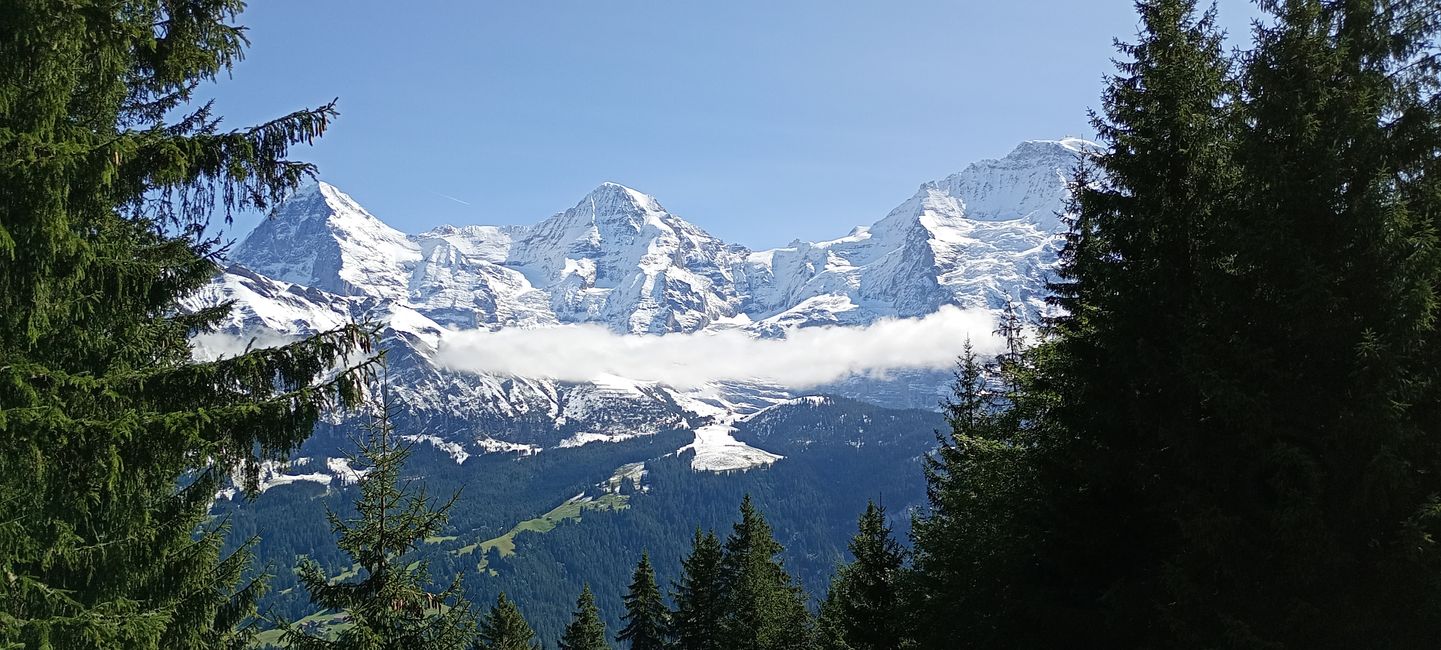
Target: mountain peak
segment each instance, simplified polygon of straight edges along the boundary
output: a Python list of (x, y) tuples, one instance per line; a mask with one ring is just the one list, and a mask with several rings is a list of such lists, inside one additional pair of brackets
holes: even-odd
[[(1059, 157), (1072, 157), (1095, 152), (1099, 149), (1099, 145), (1090, 141), (1073, 137), (1068, 137), (1057, 140), (1032, 140), (1024, 141), (1001, 160), (1021, 158), (1032, 158), (1040, 156)], [(978, 164), (992, 161), (980, 161)]]
[[(1047, 232), (1059, 230), (1057, 215), (1064, 207), (1072, 176), (1083, 155), (1096, 150), (1098, 146), (1082, 139), (1066, 138), (1059, 140), (1032, 140), (1023, 142), (1003, 158), (978, 161), (943, 179), (923, 184), (912, 201), (922, 208), (955, 213), (949, 216), (984, 221), (1028, 220)], [(943, 209), (941, 203), (953, 204)]]
[(588, 202), (594, 216), (610, 213), (658, 212), (663, 214), (665, 210), (655, 197), (630, 187), (614, 182), (608, 181), (602, 183), (589, 193), (576, 207), (584, 209)]
[(303, 185), (256, 227), (234, 251), (231, 261), (275, 279), (315, 287), (343, 295), (358, 294), (400, 296), (405, 292), (401, 267), (419, 257), (416, 246), (406, 235), (384, 223), (335, 186), (323, 181)]
[(237, 248), (233, 261), (262, 275), (340, 295), (409, 301), (441, 323), (598, 322), (624, 332), (696, 331), (743, 313), (756, 321), (776, 318), (772, 325), (862, 323), (880, 316), (920, 316), (948, 303), (986, 307), (996, 296), (1033, 293), (1032, 272), (1053, 262), (1057, 212), (1064, 209), (1075, 164), (1097, 145), (1075, 138), (1024, 141), (1004, 157), (976, 162), (958, 173), (922, 185), (917, 193), (871, 227), (859, 227), (837, 239), (808, 243), (797, 240), (784, 249), (754, 252), (725, 242), (666, 210), (654, 197), (618, 182), (601, 182), (571, 207), (532, 226), (444, 226), (410, 237), (382, 223), (336, 186), (319, 180), (300, 189)]

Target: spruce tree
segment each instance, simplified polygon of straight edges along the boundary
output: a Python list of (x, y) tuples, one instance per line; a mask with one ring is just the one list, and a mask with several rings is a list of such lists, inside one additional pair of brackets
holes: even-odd
[(1204, 317), (1224, 335), (1227, 345), (1198, 376), (1209, 436), (1176, 449), (1187, 456), (1180, 522), (1186, 541), (1169, 564), (1177, 632), (1207, 645), (1222, 641), (1297, 647), (1427, 647), (1441, 630), (1436, 598), (1437, 550), (1420, 540), (1436, 529), (1441, 460), (1435, 421), (1423, 415), (1441, 396), (1427, 386), (1436, 373), (1423, 352), (1436, 342), (1437, 263), (1433, 199), (1417, 201), (1404, 186), (1424, 177), (1439, 151), (1435, 137), (1419, 150), (1401, 118), (1438, 125), (1437, 66), (1441, 5), (1431, 0), (1324, 2), (1263, 3), (1270, 16), (1256, 30), (1256, 48), (1244, 61), (1237, 156), (1241, 175), (1238, 208), (1223, 234), (1233, 277), (1206, 299)]
[(698, 528), (694, 535), (691, 553), (683, 560), (681, 580), (674, 585), (672, 597), (676, 607), (673, 617), (673, 629), (677, 650), (723, 650), (728, 647), (723, 624), (726, 612), (725, 591), (721, 575), (723, 548), (713, 531), (703, 535)]
[(539, 650), (541, 646), (535, 639), (535, 632), (524, 618), (516, 605), (503, 592), (498, 595), (496, 603), (480, 623), (476, 650)]
[(608, 650), (612, 647), (608, 644), (606, 628), (597, 608), (593, 594), (588, 585), (585, 585), (581, 594), (577, 601), (576, 609), (571, 622), (567, 625), (559, 642), (559, 649), (564, 650)]
[(296, 187), (314, 168), (289, 159), (289, 147), (321, 136), (336, 112), (329, 104), (246, 129), (223, 131), (210, 106), (191, 103), (198, 85), (219, 78), (243, 53), (246, 42), (234, 19), (244, 4), (235, 0), (140, 1), (123, 3), (36, 1), (0, 6), (0, 260), (0, 513), (0, 644), (33, 647), (212, 648), (244, 645), (255, 598), (264, 586), (252, 580), (247, 551), (224, 556), (216, 523), (206, 516), (215, 491), (238, 468), (252, 488), (260, 460), (283, 458), (307, 437), (318, 414), (358, 398), (356, 372), (328, 372), (371, 344), (368, 332), (352, 326), (287, 346), (208, 362), (193, 361), (187, 337), (217, 325), (227, 314), (227, 306), (196, 310), (185, 300), (212, 278), (224, 246), (210, 232), (212, 213), (267, 208)]
[(309, 594), (311, 602), (324, 610), (343, 615), (348, 625), (336, 635), (323, 631), (309, 632), (292, 625), (287, 627), (283, 642), (295, 649), (359, 648), (370, 649), (467, 649), (475, 639), (475, 625), (469, 605), (462, 596), (459, 575), (442, 591), (433, 594), (425, 588), (429, 579), (428, 560), (413, 561), (407, 556), (428, 538), (442, 532), (448, 512), (458, 495), (435, 508), (422, 487), (414, 487), (414, 480), (400, 476), (411, 450), (397, 441), (391, 420), (396, 408), (389, 402), (388, 376), (382, 376), (372, 420), (366, 425), (358, 456), (351, 460), (358, 474), (359, 497), (355, 505), (356, 517), (345, 519), (333, 511), (327, 512), (332, 531), (338, 534), (338, 547), (354, 560), (360, 573), (354, 581), (332, 580), (315, 561), (303, 560), (298, 570), (299, 581)]
[[(904, 618), (912, 637), (921, 647), (978, 646), (1001, 645), (1024, 638), (1026, 625), (1015, 620), (1018, 607), (1010, 585), (1027, 577), (1026, 534), (1015, 515), (1027, 507), (1034, 475), (1027, 445), (1017, 443), (1021, 428), (1017, 420), (1026, 396), (1007, 389), (1007, 395), (999, 395), (989, 387), (993, 384), (1015, 385), (1021, 378), (1009, 373), (1004, 380), (995, 376), (1003, 372), (1001, 363), (984, 366), (968, 340), (956, 371), (951, 396), (942, 404), (949, 430), (938, 434), (937, 450), (923, 459), (929, 507), (912, 520), (913, 566), (903, 582)], [(835, 589), (828, 599), (832, 620), (844, 621)], [(1003, 367), (1014, 370), (1022, 365), (1019, 359)]]
[[(1042, 342), (1026, 354), (1015, 397), (997, 405), (977, 436), (956, 437), (1012, 459), (965, 474), (967, 454), (939, 451), (932, 514), (917, 525), (917, 608), (943, 622), (941, 603), (950, 602), (962, 623), (932, 646), (1025, 647), (1427, 647), (1437, 634), (1434, 532), (1441, 452), (1434, 443), (1437, 258), (1434, 239), (1434, 198), (1423, 191), (1436, 159), (1436, 2), (1262, 2), (1267, 13), (1237, 82), (1210, 15), (1181, 0), (1139, 2), (1144, 31), (1110, 83), (1096, 123), (1104, 148), (1079, 177), (1055, 304), (1061, 308)], [(945, 545), (945, 529), (962, 531), (960, 545)]]
[(1137, 4), (1144, 31), (1136, 43), (1119, 47), (1128, 60), (1118, 62), (1094, 122), (1104, 147), (1102, 155), (1084, 162), (1071, 207), (1074, 220), (1062, 258), (1061, 281), (1053, 286), (1062, 315), (1050, 324), (1053, 338), (1036, 350), (1032, 394), (1020, 400), (1018, 421), (1028, 423), (1022, 456), (1035, 474), (1031, 499), (1006, 516), (1031, 528), (1012, 535), (1019, 545), (1005, 556), (1021, 574), (1005, 629), (991, 632), (1022, 634), (1038, 645), (1169, 646), (1176, 642), (1167, 622), (1166, 565), (1182, 532), (1174, 516), (1183, 473), (1195, 460), (1184, 451), (1210, 436), (1196, 377), (1214, 355), (1227, 353), (1226, 341), (1212, 339), (1211, 322), (1198, 308), (1208, 290), (1227, 284), (1223, 245), (1239, 175), (1234, 162), (1235, 89), (1213, 12), (1199, 13), (1193, 0), (1149, 0)]
[(1074, 186), (1071, 220), (1053, 303), (1059, 308), (1038, 346), (1018, 355), (1011, 318), (1001, 324), (1009, 343), (996, 368), (1002, 399), (990, 398), (973, 354), (963, 359), (954, 402), (946, 409), (951, 431), (927, 466), (931, 510), (917, 520), (913, 609), (918, 615), (915, 627), (928, 647), (1168, 647), (1176, 644), (1166, 620), (1165, 564), (1180, 534), (1173, 516), (1180, 472), (1191, 460), (1176, 452), (1180, 441), (1204, 438), (1198, 389), (1191, 377), (1202, 357), (1225, 345), (1202, 336), (1209, 322), (1194, 312), (1202, 286), (1224, 272), (1220, 241), (1235, 198), (1233, 83), (1213, 14), (1198, 14), (1192, 0), (1148, 0), (1136, 3), (1143, 29), (1137, 43), (1119, 45), (1122, 55), (1094, 123), (1105, 147), (1101, 156), (1084, 160)]
[(656, 577), (647, 553), (643, 553), (641, 559), (636, 567), (628, 593), (624, 597), (625, 612), (622, 619), (626, 624), (617, 636), (617, 641), (629, 644), (630, 650), (665, 650), (670, 647), (670, 610), (665, 604), (656, 581)]
[(785, 571), (778, 557), (783, 550), (769, 525), (746, 494), (741, 505), (741, 520), (735, 524), (724, 545), (721, 566), (721, 577), (725, 595), (725, 614), (722, 625), (726, 647), (738, 650), (775, 650), (804, 647), (811, 642), (812, 623), (803, 592)]
[(884, 510), (871, 501), (859, 521), (857, 533), (848, 544), (854, 560), (837, 571), (827, 595), (827, 606), (823, 608), (823, 617), (828, 619), (828, 626), (838, 628), (843, 647), (855, 650), (898, 650), (907, 644), (907, 633), (901, 583), (905, 552), (886, 523)]
[(844, 615), (840, 608), (839, 598), (835, 589), (830, 589), (820, 605), (814, 633), (814, 646), (819, 650), (854, 650), (848, 639), (848, 631)]

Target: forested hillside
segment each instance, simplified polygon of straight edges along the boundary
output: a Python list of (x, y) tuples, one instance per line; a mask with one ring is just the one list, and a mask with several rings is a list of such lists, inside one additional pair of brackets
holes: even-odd
[[(817, 397), (778, 407), (741, 425), (739, 436), (785, 453), (787, 459), (770, 467), (730, 473), (698, 472), (691, 467), (690, 453), (671, 454), (683, 442), (679, 432), (615, 443), (549, 451), (531, 456), (496, 454), (473, 457), (460, 465), (429, 445), (416, 445), (405, 466), (435, 495), (462, 494), (450, 510), (447, 528), (417, 550), (416, 557), (428, 559), (438, 580), (459, 574), (469, 602), (491, 603), (504, 591), (546, 641), (558, 639), (582, 583), (590, 583), (607, 623), (619, 630), (621, 598), (634, 561), (648, 551), (664, 586), (679, 577), (679, 561), (689, 549), (694, 529), (724, 531), (735, 521), (737, 503), (748, 493), (775, 526), (787, 563), (810, 594), (824, 594), (854, 527), (854, 517), (870, 498), (891, 507), (893, 523), (905, 531), (910, 513), (925, 505), (921, 460), (945, 422), (937, 412), (883, 409), (857, 401)], [(324, 518), (326, 508), (349, 513), (356, 486), (326, 488), (308, 481), (271, 488), (255, 500), (220, 501), (215, 512), (228, 518), (231, 544), (258, 537), (255, 553), (261, 565), (291, 567), (301, 555), (317, 561), (333, 575), (349, 570), (352, 561), (336, 549)], [(293, 620), (314, 612), (290, 571), (277, 570), (261, 608)], [(611, 480), (617, 469), (644, 462), (639, 479)], [(485, 546), (517, 530), (504, 545)], [(552, 512), (553, 529), (540, 524)]]

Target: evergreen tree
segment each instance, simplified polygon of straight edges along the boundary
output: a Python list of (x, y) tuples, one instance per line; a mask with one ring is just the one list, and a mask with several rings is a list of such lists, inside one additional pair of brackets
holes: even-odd
[(728, 647), (723, 626), (726, 611), (725, 592), (721, 574), (723, 549), (719, 540), (713, 532), (703, 535), (698, 528), (694, 534), (692, 551), (682, 564), (682, 577), (674, 587), (672, 595), (676, 608), (673, 618), (673, 628), (677, 650), (723, 650)]
[(192, 105), (194, 88), (221, 75), (242, 55), (246, 41), (233, 20), (244, 4), (236, 0), (179, 0), (114, 3), (37, 1), (0, 6), (0, 261), (0, 517), (0, 645), (47, 647), (213, 648), (242, 646), (261, 583), (252, 581), (247, 550), (223, 556), (217, 525), (206, 516), (215, 491), (238, 468), (253, 488), (259, 460), (283, 458), (308, 436), (319, 413), (358, 398), (356, 372), (327, 373), (370, 344), (369, 333), (352, 326), (288, 346), (207, 362), (193, 361), (187, 337), (220, 323), (228, 307), (194, 310), (185, 300), (211, 280), (222, 245), (207, 234), (212, 212), (267, 208), (295, 188), (314, 168), (288, 159), (290, 146), (320, 136), (336, 112), (329, 104), (247, 129), (221, 131), (209, 105)]
[(457, 495), (438, 507), (432, 507), (423, 488), (412, 488), (413, 480), (400, 477), (411, 447), (398, 444), (391, 421), (394, 409), (388, 398), (388, 376), (382, 377), (379, 400), (352, 465), (357, 468), (360, 495), (355, 505), (357, 516), (348, 520), (328, 511), (331, 529), (339, 535), (338, 547), (354, 560), (361, 574), (355, 581), (332, 580), (315, 561), (303, 560), (297, 575), (315, 606), (344, 615), (349, 626), (333, 636), (323, 631), (313, 633), (288, 625), (283, 641), (291, 648), (421, 649), (468, 648), (476, 636), (469, 604), (462, 598), (459, 575), (445, 590), (434, 594), (427, 591), (428, 561), (411, 562), (405, 557), (427, 539), (441, 532)]
[(1079, 175), (1056, 301), (1061, 313), (1019, 369), (1016, 394), (981, 418), (957, 417), (972, 432), (936, 454), (931, 514), (917, 523), (917, 608), (942, 623), (943, 602), (960, 623), (927, 643), (934, 647), (1424, 647), (1434, 643), (1438, 625), (1434, 531), (1441, 451), (1435, 444), (1434, 340), (1438, 266), (1434, 240), (1435, 197), (1420, 190), (1437, 157), (1436, 2), (1300, 1), (1261, 3), (1273, 17), (1261, 23), (1237, 84), (1210, 14), (1198, 14), (1189, 0), (1139, 2), (1144, 31), (1111, 81), (1096, 125), (1105, 149)]
[(637, 566), (628, 593), (624, 596), (625, 613), (623, 617), (626, 625), (617, 636), (617, 640), (623, 643), (628, 642), (632, 650), (664, 650), (670, 647), (670, 611), (664, 602), (656, 581), (656, 577), (647, 553), (643, 553)]
[(726, 647), (739, 650), (776, 650), (806, 647), (810, 642), (812, 624), (803, 592), (785, 571), (777, 557), (784, 549), (775, 539), (771, 528), (746, 494), (741, 505), (741, 520), (735, 524), (724, 545), (721, 566), (721, 575), (725, 596), (725, 615), (722, 625)]
[(498, 596), (496, 604), (480, 622), (477, 650), (539, 650), (541, 646), (535, 639), (535, 632), (524, 618), (515, 604), (503, 592)]
[[(1418, 542), (1441, 524), (1435, 516), (1441, 485), (1437, 422), (1423, 413), (1441, 400), (1430, 381), (1436, 370), (1421, 353), (1436, 342), (1435, 198), (1417, 200), (1404, 187), (1424, 177), (1437, 155), (1437, 55), (1441, 42), (1441, 4), (1431, 0), (1298, 1), (1262, 4), (1271, 17), (1256, 29), (1256, 48), (1244, 62), (1237, 157), (1242, 178), (1235, 214), (1221, 234), (1230, 276), (1202, 295), (1202, 317), (1227, 344), (1196, 373), (1207, 436), (1177, 441), (1184, 492), (1175, 497), (1184, 542), (1167, 563), (1177, 634), (1202, 646), (1222, 643), (1295, 647), (1429, 647), (1441, 630), (1435, 545)], [(1429, 147), (1419, 147), (1402, 119), (1430, 123)]]
[(567, 626), (559, 643), (560, 650), (609, 650), (606, 630), (595, 603), (594, 595), (586, 584), (577, 602), (576, 609), (571, 622)]
[(839, 598), (835, 589), (827, 591), (827, 597), (821, 602), (814, 635), (814, 646), (820, 650), (854, 650), (848, 639), (848, 631), (845, 616), (840, 607)]
[(1164, 583), (1169, 554), (1182, 534), (1174, 515), (1183, 472), (1194, 460), (1181, 450), (1210, 437), (1196, 378), (1212, 356), (1226, 353), (1228, 345), (1207, 329), (1214, 323), (1197, 310), (1207, 288), (1227, 284), (1222, 242), (1236, 199), (1234, 83), (1213, 13), (1198, 13), (1193, 0), (1148, 0), (1137, 4), (1144, 31), (1136, 44), (1119, 46), (1128, 61), (1119, 62), (1094, 122), (1105, 148), (1101, 155), (1085, 162), (1075, 185), (1074, 220), (1062, 258), (1062, 280), (1053, 287), (1063, 314), (1051, 323), (1052, 339), (1036, 350), (1030, 393), (1018, 401), (1016, 421), (1029, 425), (1019, 440), (1028, 478), (1016, 485), (1034, 499), (1012, 499), (1012, 550), (1007, 553), (1008, 570), (1021, 572), (1001, 630), (986, 630), (995, 643), (1014, 633), (1036, 644), (1127, 647), (1175, 645), (1161, 604), (1171, 602)]
[[(1025, 402), (1025, 395), (1011, 392), (1003, 399), (988, 388), (988, 374), (1003, 372), (999, 363), (988, 372), (967, 340), (955, 376), (952, 393), (943, 405), (949, 431), (938, 435), (937, 451), (923, 460), (930, 508), (912, 521), (913, 566), (903, 586), (905, 618), (911, 637), (923, 647), (981, 646), (1000, 645), (1024, 638), (1024, 624), (1012, 622), (1017, 606), (1010, 585), (1025, 578), (1028, 565), (1024, 533), (1014, 515), (1027, 506), (1034, 474), (1026, 445), (1016, 444), (1020, 428), (1017, 418)], [(844, 622), (837, 593), (828, 597), (833, 619)], [(1015, 385), (1021, 378), (1011, 373), (1007, 385)], [(1019, 360), (1003, 367), (1014, 370), (1022, 365)]]
[(1014, 299), (1007, 297), (1003, 310), (993, 333), (1001, 338), (1004, 343), (1004, 350), (996, 357), (995, 362), (998, 378), (1003, 384), (1006, 399), (1013, 399), (1019, 388), (1018, 382), (1025, 359), (1024, 353), (1027, 343), (1025, 334), (1026, 322), (1020, 307)]
[(858, 531), (848, 546), (855, 561), (840, 568), (834, 578), (823, 609), (823, 618), (830, 619), (824, 627), (840, 630), (831, 634), (844, 642), (839, 647), (857, 650), (898, 650), (906, 645), (907, 632), (900, 585), (905, 552), (886, 524), (884, 510), (871, 501), (859, 521)]

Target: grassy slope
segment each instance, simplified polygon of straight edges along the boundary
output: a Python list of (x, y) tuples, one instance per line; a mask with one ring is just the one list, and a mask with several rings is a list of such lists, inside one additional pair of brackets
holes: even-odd
[[(515, 554), (515, 536), (524, 532), (545, 533), (554, 529), (560, 522), (568, 520), (580, 520), (583, 510), (623, 510), (628, 508), (628, 496), (616, 494), (606, 494), (594, 499), (573, 498), (539, 517), (523, 521), (518, 524), (501, 536), (462, 547), (455, 552), (458, 555), (468, 555), (478, 551), (482, 556), (494, 547), (503, 558)], [(482, 557), (477, 566), (477, 570), (485, 571), (488, 562)]]
[[(605, 494), (597, 498), (573, 498), (541, 516), (520, 522), (502, 536), (468, 545), (457, 550), (456, 555), (467, 555), (478, 550), (483, 555), (491, 548), (495, 548), (503, 557), (515, 554), (515, 535), (526, 532), (543, 534), (552, 530), (560, 523), (567, 520), (579, 521), (585, 510), (617, 511), (628, 508), (628, 496), (616, 494)], [(332, 626), (331, 621), (340, 618), (340, 614), (318, 613), (300, 619), (297, 624), (317, 623), (327, 634), (338, 633), (351, 623)], [(283, 630), (273, 629), (258, 633), (253, 644), (259, 648), (279, 648)], [(336, 582), (358, 576), (358, 565), (351, 570), (335, 577)], [(427, 539), (427, 543), (454, 541), (455, 536)], [(488, 562), (482, 557), (477, 566), (477, 571), (486, 571)]]

